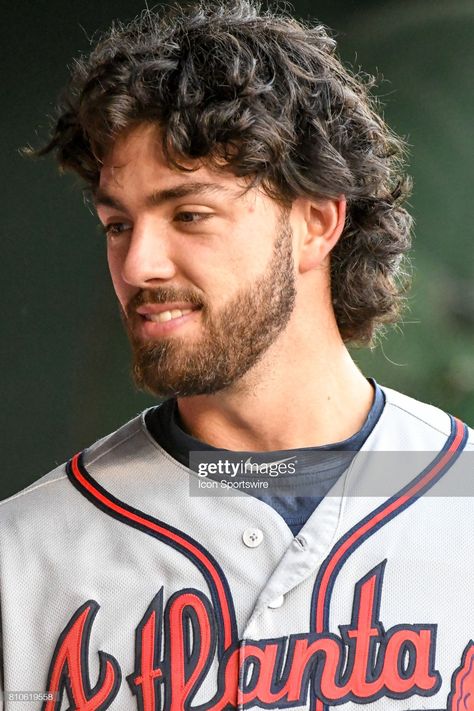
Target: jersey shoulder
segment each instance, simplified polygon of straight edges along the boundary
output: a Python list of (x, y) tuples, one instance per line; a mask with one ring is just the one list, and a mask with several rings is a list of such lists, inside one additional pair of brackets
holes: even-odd
[[(441, 409), (429, 403), (423, 402), (388, 387), (381, 386), (386, 401), (383, 415), (374, 431), (377, 447), (389, 449), (395, 448), (433, 450), (441, 449), (451, 430), (452, 417)], [(466, 449), (474, 451), (474, 430), (467, 425), (468, 435)], [(393, 443), (393, 447), (388, 445)]]
[[(40, 518), (45, 520), (50, 516), (58, 518), (59, 513), (65, 513), (73, 515), (77, 505), (80, 509), (85, 500), (75, 490), (71, 485), (67, 472), (67, 462), (61, 464), (19, 492), (0, 502), (0, 531), (15, 522), (15, 528), (23, 523), (37, 525), (36, 519)], [(128, 422), (115, 431), (101, 438), (84, 451), (85, 461), (92, 462), (107, 454), (116, 451), (119, 459), (122, 455), (121, 448), (126, 448), (129, 455), (131, 450), (134, 438), (143, 436), (146, 431), (144, 420), (145, 411)]]

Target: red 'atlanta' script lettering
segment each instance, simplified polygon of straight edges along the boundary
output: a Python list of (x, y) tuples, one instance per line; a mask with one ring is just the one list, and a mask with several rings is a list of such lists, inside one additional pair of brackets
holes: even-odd
[[(297, 634), (277, 639), (237, 642), (219, 658), (217, 685), (214, 677), (209, 684), (210, 691), (208, 701), (203, 703), (203, 694), (220, 637), (218, 618), (207, 596), (195, 589), (182, 590), (171, 597), (163, 610), (163, 589), (155, 596), (136, 631), (135, 669), (126, 679), (141, 711), (192, 711), (194, 700), (199, 690), (199, 711), (221, 711), (238, 705), (285, 708), (306, 705), (310, 693), (331, 706), (351, 701), (362, 703), (385, 697), (403, 699), (414, 695), (429, 696), (435, 694), (441, 683), (440, 675), (434, 668), (436, 625), (398, 625), (385, 631), (379, 617), (383, 569), (382, 563), (358, 582), (355, 589), (351, 624), (340, 627), (340, 634)], [(92, 601), (82, 606), (61, 635), (50, 667), (48, 691), (56, 695), (56, 701), (44, 705), (45, 711), (60, 708), (62, 694), (67, 694), (71, 707), (81, 711), (109, 708), (121, 684), (120, 667), (113, 657), (100, 652), (100, 674), (95, 686), (91, 686), (88, 666), (91, 626), (99, 605)]]

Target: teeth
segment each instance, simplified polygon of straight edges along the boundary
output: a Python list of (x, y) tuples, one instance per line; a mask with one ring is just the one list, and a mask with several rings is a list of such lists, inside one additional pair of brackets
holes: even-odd
[(179, 318), (192, 312), (192, 309), (186, 309), (182, 310), (178, 309), (164, 311), (158, 314), (149, 314), (145, 317), (149, 320), (158, 323), (162, 323), (174, 319)]

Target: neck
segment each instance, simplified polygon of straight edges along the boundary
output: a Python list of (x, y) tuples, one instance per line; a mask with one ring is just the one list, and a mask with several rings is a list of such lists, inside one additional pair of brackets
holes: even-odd
[(313, 339), (313, 344), (309, 343), (307, 334), (288, 333), (286, 342), (277, 341), (259, 362), (236, 385), (214, 394), (178, 399), (179, 412), (184, 428), (189, 434), (214, 447), (239, 451), (271, 451), (323, 445), (341, 441), (355, 434), (363, 425), (373, 401), (373, 389), (354, 363), (340, 337), (336, 327), (322, 339)]

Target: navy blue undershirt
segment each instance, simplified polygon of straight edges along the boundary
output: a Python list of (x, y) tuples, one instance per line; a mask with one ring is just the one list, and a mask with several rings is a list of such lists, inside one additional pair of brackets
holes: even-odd
[[(278, 478), (278, 488), (274, 495), (257, 490), (247, 492), (274, 508), (283, 518), (295, 536), (340, 476), (347, 468), (370, 434), (382, 413), (385, 403), (385, 397), (382, 390), (373, 379), (368, 379), (374, 390), (373, 404), (364, 423), (358, 432), (344, 441), (321, 446), (265, 452), (265, 457), (269, 462), (292, 457), (297, 463), (296, 471), (280, 474)], [(230, 451), (217, 449), (186, 433), (181, 422), (176, 400), (172, 398), (149, 411), (146, 416), (146, 424), (149, 431), (159, 445), (175, 459), (190, 468), (190, 451)], [(251, 456), (263, 453), (238, 453)]]

